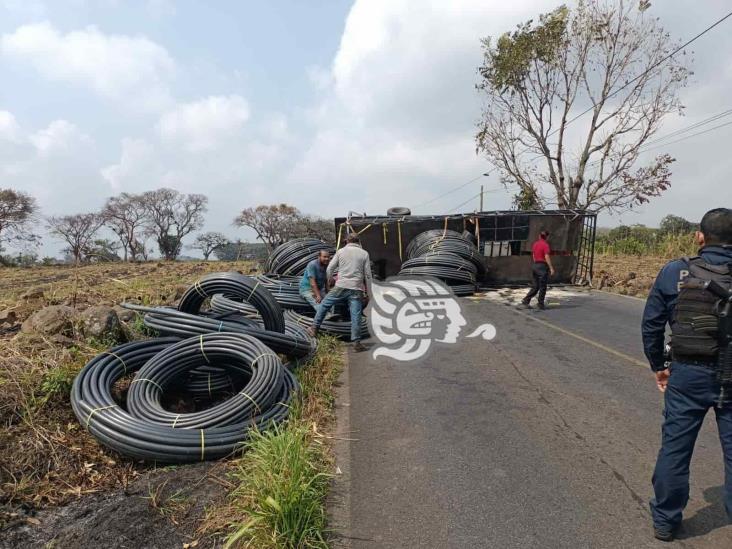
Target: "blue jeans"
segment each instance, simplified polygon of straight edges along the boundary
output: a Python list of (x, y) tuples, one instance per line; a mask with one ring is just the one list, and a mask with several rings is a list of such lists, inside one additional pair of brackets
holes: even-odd
[(689, 499), (689, 467), (696, 439), (705, 416), (710, 408), (714, 408), (725, 465), (725, 506), (728, 516), (732, 522), (732, 406), (716, 407), (720, 393), (720, 386), (712, 369), (701, 366), (678, 363), (674, 362), (665, 395), (664, 422), (662, 432), (662, 442), (652, 480), (655, 497), (650, 503), (654, 526), (663, 530), (673, 530), (680, 525), (683, 511)]
[(361, 338), (361, 317), (364, 293), (363, 291), (336, 287), (330, 291), (317, 309), (317, 313), (314, 322), (314, 329), (319, 329), (326, 315), (334, 305), (344, 302), (348, 302), (350, 312), (351, 326), (351, 341), (359, 341)]
[[(300, 290), (299, 295), (312, 306), (317, 314), (320, 304), (316, 302), (314, 292), (311, 290)], [(322, 292), (321, 295), (322, 297)]]

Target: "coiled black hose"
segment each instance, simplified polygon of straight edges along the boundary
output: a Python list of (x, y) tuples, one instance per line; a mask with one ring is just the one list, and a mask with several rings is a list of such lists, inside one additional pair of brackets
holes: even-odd
[(464, 234), (449, 230), (431, 230), (418, 234), (406, 247), (408, 258), (402, 265), (399, 275), (404, 276), (431, 276), (440, 279), (449, 285), (456, 295), (471, 295), (475, 292), (476, 281), (485, 275), (485, 267), (483, 259), (474, 243)]
[(476, 286), (473, 284), (451, 284), (450, 288), (454, 295), (459, 296), (470, 296), (475, 294), (476, 290)]
[(265, 265), (267, 273), (282, 275), (302, 275), (308, 263), (317, 258), (320, 251), (325, 250), (332, 254), (336, 251), (333, 246), (320, 240), (311, 238), (302, 238), (289, 241), (277, 247), (270, 255)]
[[(141, 368), (130, 386), (127, 397), (127, 409), (132, 416), (149, 422), (183, 428), (200, 429), (239, 423), (259, 414), (270, 407), (280, 392), (284, 381), (284, 369), (278, 356), (270, 349), (255, 338), (242, 334), (222, 333), (202, 335), (177, 342), (158, 353)], [(178, 379), (183, 378), (192, 370), (203, 365), (217, 367), (249, 376), (246, 386), (234, 396), (208, 409), (198, 412), (178, 414), (165, 410), (161, 403), (162, 396)]]
[(178, 310), (195, 315), (199, 313), (202, 305), (205, 300), (219, 294), (230, 299), (248, 302), (257, 310), (266, 330), (273, 332), (283, 333), (285, 329), (284, 321), (281, 308), (270, 292), (255, 278), (246, 276), (236, 272), (222, 272), (206, 275), (190, 287), (181, 298), (178, 305)]
[(299, 286), (301, 277), (289, 276), (267, 275), (260, 275), (255, 278), (268, 289), (275, 299), (283, 309), (293, 309), (299, 312), (308, 313), (312, 314), (313, 309), (307, 301), (299, 295)]
[[(350, 320), (341, 320), (329, 319), (323, 321), (320, 327), (320, 331), (337, 337), (345, 340), (349, 340), (351, 335), (351, 324)], [(293, 310), (289, 310), (284, 313), (289, 324), (294, 323), (306, 328), (312, 327), (314, 320), (313, 318), (300, 314)], [(366, 318), (362, 315), (360, 324), (361, 338), (364, 339), (370, 337)]]
[(256, 338), (276, 352), (298, 359), (302, 359), (311, 356), (316, 345), (314, 339), (304, 335), (302, 330), (296, 326), (285, 326), (284, 333), (275, 332), (265, 329), (258, 324), (256, 320), (246, 318), (239, 315), (230, 315), (204, 316), (191, 314), (167, 307), (148, 307), (124, 303), (122, 307), (144, 313), (144, 324), (162, 334), (180, 337), (188, 337), (211, 333), (227, 332), (247, 334)]
[(430, 265), (425, 265), (408, 268), (402, 268), (399, 273), (400, 276), (408, 275), (419, 276), (432, 276), (445, 281), (448, 285), (459, 284), (475, 284), (475, 275), (467, 271), (463, 271), (450, 267), (442, 267)]
[(445, 239), (464, 240), (461, 233), (451, 230), (447, 230), (433, 229), (417, 234), (408, 244), (405, 249), (406, 255), (409, 257), (413, 257), (416, 255), (414, 251), (423, 245), (431, 243), (438, 239), (445, 240)]
[(416, 267), (432, 266), (439, 267), (444, 267), (468, 272), (474, 275), (477, 274), (477, 267), (472, 263), (455, 254), (449, 253), (432, 252), (407, 260), (402, 263), (402, 269)]
[[(127, 374), (135, 373), (162, 351), (179, 342), (177, 338), (160, 338), (123, 344), (99, 355), (84, 367), (74, 381), (71, 394), (71, 403), (75, 414), (82, 425), (105, 446), (136, 459), (169, 463), (181, 463), (222, 458), (237, 450), (246, 439), (251, 428), (263, 429), (286, 418), (292, 396), (298, 385), (294, 376), (280, 365), (275, 375), (269, 377), (272, 383), (280, 383), (278, 393), (267, 408), (254, 409), (255, 415), (234, 421), (229, 416), (220, 423), (204, 428), (179, 428), (178, 423), (160, 424), (137, 417), (115, 402), (111, 394), (114, 383)], [(200, 359), (205, 364), (204, 354), (210, 345), (223, 346), (226, 340), (235, 347), (262, 350), (264, 346), (245, 336), (234, 334), (208, 334), (181, 345), (203, 344)], [(133, 385), (145, 386), (145, 391), (163, 391), (163, 384), (159, 389), (145, 377), (138, 375), (133, 380)], [(249, 365), (253, 371), (259, 368), (259, 360)], [(197, 364), (190, 360), (187, 365), (192, 368)], [(253, 357), (250, 352), (241, 364)], [(188, 414), (180, 414), (182, 420)]]

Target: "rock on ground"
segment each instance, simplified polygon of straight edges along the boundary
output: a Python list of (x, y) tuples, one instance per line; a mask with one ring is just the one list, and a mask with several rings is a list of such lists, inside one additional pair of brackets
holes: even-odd
[(100, 305), (86, 308), (79, 316), (79, 323), (80, 329), (83, 335), (88, 338), (107, 339), (117, 340), (122, 336), (123, 332), (121, 323), (116, 311), (111, 307)]
[(68, 337), (73, 337), (73, 317), (74, 311), (71, 307), (63, 305), (53, 305), (41, 309), (30, 316), (22, 325), (21, 331), (25, 333), (35, 333), (45, 335), (60, 335)]

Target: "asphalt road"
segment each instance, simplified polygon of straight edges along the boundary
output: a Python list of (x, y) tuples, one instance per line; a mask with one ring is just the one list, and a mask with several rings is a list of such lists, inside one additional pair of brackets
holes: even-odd
[[(643, 359), (638, 329), (643, 301), (601, 293), (557, 293), (547, 311), (517, 311), (509, 297), (494, 293), (484, 300), (461, 300), (468, 324), (462, 333), (488, 321), (498, 328), (495, 340), (461, 339), (457, 344), (436, 347), (426, 360), (407, 364), (385, 359), (372, 360), (370, 353), (349, 354), (348, 383), (339, 400), (339, 412), (346, 417), (337, 460), (344, 473), (336, 484), (345, 495), (334, 504), (339, 545), (358, 548), (373, 547), (619, 548), (670, 547), (653, 539), (647, 502), (652, 494), (650, 479), (660, 439), (662, 398)], [(681, 538), (673, 547), (732, 548), (732, 526), (727, 526), (721, 496), (723, 466), (712, 413), (700, 434), (692, 467), (692, 491)]]

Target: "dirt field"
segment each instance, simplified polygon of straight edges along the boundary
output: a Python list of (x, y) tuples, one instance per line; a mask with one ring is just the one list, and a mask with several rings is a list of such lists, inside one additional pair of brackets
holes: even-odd
[[(220, 504), (229, 489), (225, 464), (161, 468), (133, 462), (102, 448), (79, 424), (71, 410), (67, 395), (75, 375), (91, 357), (106, 349), (112, 342), (86, 339), (76, 331), (68, 337), (38, 337), (19, 332), (22, 322), (35, 312), (50, 305), (66, 305), (79, 312), (92, 305), (115, 305), (127, 301), (149, 304), (173, 304), (187, 286), (208, 272), (235, 270), (249, 274), (257, 269), (252, 263), (202, 262), (113, 264), (74, 267), (0, 268), (0, 320), (0, 356), (0, 452), (4, 456), (0, 470), (0, 547), (43, 546), (52, 541), (59, 547), (143, 546), (148, 547), (216, 547), (218, 537), (200, 534), (199, 528), (211, 507)], [(605, 290), (632, 295), (644, 296), (665, 259), (609, 256), (595, 258), (596, 286), (602, 281)], [(145, 337), (145, 328), (138, 319), (125, 323), (126, 338)]]
[(595, 257), (594, 270), (594, 286), (610, 292), (641, 297), (646, 297), (659, 271), (669, 260), (661, 257), (643, 256), (618, 256), (607, 255)]
[[(90, 305), (115, 305), (127, 301), (149, 304), (172, 304), (186, 287), (207, 272), (234, 270), (249, 273), (256, 267), (250, 263), (192, 262), (162, 263), (112, 264), (77, 267), (0, 268), (0, 310), (10, 320), (0, 324), (0, 452), (4, 456), (0, 476), (0, 547), (43, 546), (52, 539), (60, 546), (89, 547), (115, 546), (178, 547), (196, 540), (195, 533), (207, 507), (223, 496), (224, 471), (215, 474), (216, 465), (160, 469), (127, 460), (99, 446), (77, 421), (67, 400), (73, 377), (88, 360), (114, 342), (90, 340), (75, 332), (72, 336), (40, 337), (20, 332), (20, 326), (32, 313), (50, 305), (67, 305), (80, 312)], [(145, 335), (141, 321), (125, 323), (125, 338), (131, 339)], [(202, 540), (197, 546), (205, 546), (212, 540)]]

